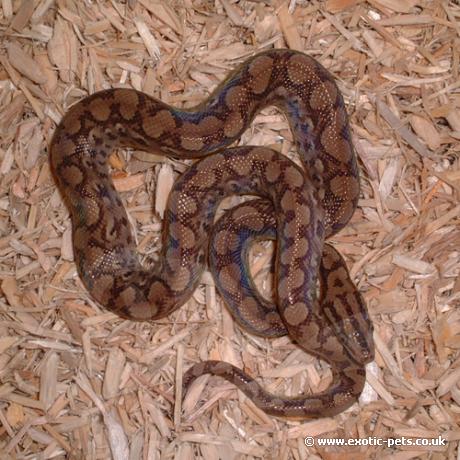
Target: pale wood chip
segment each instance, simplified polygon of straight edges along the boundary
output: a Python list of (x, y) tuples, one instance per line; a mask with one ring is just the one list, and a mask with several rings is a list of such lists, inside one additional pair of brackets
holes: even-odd
[(180, 35), (184, 34), (183, 33), (182, 21), (178, 16), (176, 11), (172, 7), (166, 3), (162, 3), (152, 2), (149, 0), (140, 0), (140, 3), (149, 11), (153, 14), (159, 19)]
[(67, 22), (59, 18), (57, 18), (52, 39), (48, 42), (48, 51), (51, 62), (58, 67), (60, 77), (65, 83), (69, 83), (73, 80), (77, 73), (77, 47), (75, 35)]
[(439, 148), (441, 144), (441, 138), (438, 132), (432, 122), (421, 116), (413, 115), (410, 119), (411, 126), (415, 132), (428, 146), (431, 150), (435, 150)]
[(50, 408), (54, 402), (57, 396), (57, 376), (59, 360), (59, 356), (56, 352), (51, 352), (47, 357), (46, 361), (43, 363), (41, 371), (40, 388), (40, 400), (43, 404), (46, 409)]
[(125, 176), (123, 177), (117, 176), (113, 178), (113, 182), (116, 190), (120, 192), (126, 192), (131, 191), (143, 186), (145, 183), (145, 175), (142, 173), (130, 176)]
[[(23, 1), (20, 6), (15, 15), (10, 25), (11, 28), (18, 32), (20, 32), (25, 28), (33, 14), (35, 6), (35, 2), (31, 1)], [(6, 9), (9, 15), (10, 14), (11, 8), (8, 1), (6, 4)]]
[(17, 44), (13, 43), (9, 43), (7, 46), (8, 58), (11, 65), (17, 70), (24, 75), (29, 78), (33, 81), (39, 84), (44, 84), (46, 81), (46, 77), (43, 73), (35, 60), (27, 53), (22, 50)]
[(148, 28), (144, 21), (140, 18), (135, 18), (134, 21), (139, 34), (141, 37), (152, 59), (156, 61), (159, 59), (161, 54), (157, 41)]
[(379, 112), (389, 124), (392, 128), (396, 130), (401, 137), (418, 153), (423, 156), (430, 156), (429, 152), (420, 142), (413, 133), (410, 132), (403, 124), (399, 118), (394, 114), (386, 104), (381, 101), (377, 101), (377, 105)]
[(400, 254), (395, 254), (393, 257), (393, 263), (398, 266), (406, 269), (416, 273), (425, 274), (431, 274), (435, 272), (436, 268), (432, 265), (419, 259), (407, 256)]
[(169, 194), (171, 190), (175, 180), (175, 176), (172, 168), (168, 163), (162, 164), (157, 177), (156, 191), (155, 204), (155, 209), (159, 216), (163, 218), (166, 207), (168, 199)]
[(126, 356), (119, 348), (114, 348), (110, 350), (106, 366), (104, 382), (102, 390), (103, 398), (110, 399), (114, 397), (118, 394), (122, 374), (126, 361)]
[(278, 19), (280, 23), (280, 27), (287, 43), (290, 48), (296, 50), (302, 50), (302, 44), (300, 36), (298, 32), (291, 14), (289, 13), (288, 8), (286, 3), (282, 3), (281, 7), (278, 10)]

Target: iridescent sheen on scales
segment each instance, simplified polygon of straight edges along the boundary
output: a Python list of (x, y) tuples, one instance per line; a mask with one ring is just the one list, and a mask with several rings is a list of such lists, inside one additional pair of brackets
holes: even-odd
[[(365, 380), (364, 365), (373, 358), (372, 327), (363, 300), (351, 281), (344, 260), (324, 240), (345, 226), (355, 210), (359, 192), (358, 172), (343, 100), (331, 75), (315, 60), (299, 52), (287, 50), (272, 50), (255, 55), (237, 68), (209, 99), (191, 111), (179, 110), (145, 94), (131, 89), (114, 89), (98, 92), (80, 101), (67, 112), (57, 129), (50, 147), (51, 166), (58, 186), (70, 211), (75, 259), (80, 278), (93, 298), (110, 310), (125, 318), (136, 320), (150, 320), (164, 317), (188, 300), (197, 286), (209, 252), (211, 268), (218, 288), (238, 323), (251, 332), (269, 337), (287, 334), (304, 350), (326, 361), (331, 365), (334, 380), (329, 388), (318, 394), (287, 398), (266, 393), (255, 380), (228, 363), (212, 361), (196, 364), (184, 376), (185, 388), (202, 373), (220, 375), (234, 383), (268, 414), (297, 418), (329, 416), (341, 412), (357, 400)], [(152, 269), (140, 265), (126, 212), (112, 182), (108, 167), (108, 156), (117, 147), (129, 147), (179, 158), (200, 158), (176, 182), (171, 192), (164, 221), (162, 249), (158, 265)], [(288, 119), (303, 166), (299, 167), (282, 155), (263, 147), (226, 148), (239, 138), (258, 112), (268, 105), (278, 105)], [(253, 284), (247, 264), (247, 247), (255, 237), (276, 239), (276, 269), (277, 305), (272, 305), (259, 295)], [(222, 199), (233, 194), (251, 194), (259, 197), (230, 211), (213, 226), (215, 211)], [(316, 293), (318, 278), (321, 284), (320, 301)]]

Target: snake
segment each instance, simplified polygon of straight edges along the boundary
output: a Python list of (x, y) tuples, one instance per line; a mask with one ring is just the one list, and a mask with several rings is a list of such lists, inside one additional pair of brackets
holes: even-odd
[[(51, 171), (70, 214), (74, 257), (79, 277), (92, 298), (104, 307), (123, 318), (135, 321), (149, 321), (165, 317), (185, 303), (192, 295), (208, 262), (218, 289), (236, 321), (244, 328), (263, 337), (275, 337), (287, 334), (299, 347), (330, 364), (332, 378), (330, 386), (319, 393), (282, 396), (269, 393), (253, 378), (232, 364), (220, 361), (207, 361), (194, 364), (183, 376), (184, 395), (196, 378), (207, 373), (223, 377), (237, 386), (261, 409), (270, 415), (298, 419), (306, 419), (337, 415), (357, 401), (365, 382), (365, 365), (373, 359), (372, 323), (361, 295), (353, 283), (343, 258), (326, 240), (348, 224), (357, 204), (360, 190), (358, 168), (344, 102), (333, 76), (317, 61), (304, 53), (287, 49), (271, 49), (250, 57), (235, 69), (202, 104), (187, 110), (175, 108), (145, 93), (129, 88), (113, 88), (96, 92), (80, 100), (66, 112), (55, 130), (49, 149)], [(197, 159), (173, 184), (163, 220), (162, 243), (158, 263), (146, 267), (140, 262), (126, 209), (113, 184), (108, 159), (116, 148), (132, 148), (180, 159)], [(267, 106), (277, 106), (288, 120), (301, 166), (280, 153), (262, 146), (232, 146), (249, 126), (257, 113)], [(276, 240), (275, 280), (276, 302), (267, 301), (258, 292), (249, 270), (248, 249), (256, 239)], [(216, 211), (223, 199), (235, 195), (253, 195), (253, 199), (227, 211), (215, 222)]]

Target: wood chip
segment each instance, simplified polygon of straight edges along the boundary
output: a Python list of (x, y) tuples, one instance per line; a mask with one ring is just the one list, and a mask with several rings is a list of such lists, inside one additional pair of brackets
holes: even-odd
[(135, 18), (134, 21), (139, 34), (141, 37), (152, 59), (156, 61), (160, 58), (160, 50), (156, 40), (143, 20), (139, 18)]
[[(22, 31), (26, 26), (31, 18), (34, 11), (35, 5), (33, 1), (22, 1), (20, 6), (10, 25), (11, 28), (18, 32), (22, 32)], [(7, 12), (11, 12), (11, 8), (8, 2), (2, 2), (7, 4), (6, 7)]]
[[(3, 45), (0, 59), (0, 458), (196, 458), (367, 459), (455, 458), (460, 432), (460, 312), (460, 7), (457, 1), (405, 0), (211, 1), (103, 0), (0, 0)], [(309, 53), (334, 74), (345, 100), (360, 161), (361, 188), (358, 208), (347, 226), (332, 238), (367, 304), (374, 327), (375, 361), (366, 366), (367, 384), (359, 402), (337, 417), (306, 421), (285, 421), (267, 415), (231, 384), (217, 377), (204, 376), (195, 382), (182, 400), (183, 373), (193, 364), (210, 359), (228, 360), (257, 378), (263, 387), (281, 396), (326, 390), (332, 377), (330, 367), (299, 349), (289, 337), (262, 339), (241, 330), (223, 304), (211, 274), (207, 270), (191, 300), (169, 316), (154, 322), (131, 322), (105, 310), (90, 297), (80, 281), (74, 259), (69, 215), (49, 168), (48, 147), (57, 124), (72, 104), (98, 90), (122, 86), (138, 89), (182, 109), (202, 103), (229, 72), (254, 53), (271, 48), (291, 48)], [(154, 273), (162, 243), (162, 221), (171, 187), (192, 161), (165, 158), (160, 152), (119, 151), (109, 157), (110, 174), (131, 218), (142, 263)], [(239, 143), (271, 146), (298, 160), (288, 123), (276, 109), (267, 108), (256, 118)], [(304, 438), (446, 438), (449, 446), (375, 446), (357, 447), (305, 445)], [(273, 290), (271, 263), (275, 245), (258, 241), (248, 253), (253, 280), (268, 299)], [(232, 207), (241, 200), (233, 196), (222, 207)]]
[(11, 65), (17, 70), (24, 75), (29, 78), (33, 81), (39, 84), (44, 84), (46, 81), (46, 76), (42, 72), (36, 61), (32, 58), (26, 53), (15, 43), (8, 43), (7, 48), (8, 58)]

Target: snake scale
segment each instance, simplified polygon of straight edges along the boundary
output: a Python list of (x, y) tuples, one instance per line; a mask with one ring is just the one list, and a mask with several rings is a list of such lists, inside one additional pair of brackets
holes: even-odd
[[(191, 110), (179, 110), (134, 89), (109, 89), (92, 94), (71, 107), (57, 128), (50, 146), (50, 157), (53, 174), (70, 212), (73, 230), (74, 256), (80, 278), (93, 298), (108, 309), (130, 320), (150, 320), (164, 317), (187, 301), (197, 286), (208, 258), (218, 288), (238, 323), (253, 333), (268, 337), (288, 334), (300, 347), (330, 364), (333, 378), (330, 387), (318, 394), (283, 397), (270, 394), (241, 370), (227, 363), (212, 360), (196, 364), (183, 376), (185, 389), (199, 376), (205, 373), (220, 375), (236, 385), (259, 407), (271, 415), (301, 419), (336, 415), (357, 401), (365, 380), (365, 364), (373, 359), (372, 325), (362, 298), (350, 279), (345, 263), (336, 251), (323, 241), (345, 226), (356, 208), (359, 191), (358, 171), (343, 100), (331, 75), (315, 60), (302, 53), (289, 50), (270, 50), (251, 57), (235, 70), (204, 103)], [(170, 194), (164, 221), (162, 247), (158, 267), (146, 268), (139, 262), (126, 211), (112, 183), (107, 160), (114, 148), (129, 147), (179, 158), (200, 158), (176, 182)], [(276, 105), (287, 117), (304, 168), (299, 167), (286, 157), (268, 148), (251, 146), (226, 148), (238, 139), (259, 111), (269, 105)], [(276, 239), (275, 283), (278, 305), (273, 305), (258, 294), (249, 273), (247, 253), (251, 242), (259, 238)], [(235, 194), (250, 194), (258, 197), (226, 212), (214, 225), (216, 209), (223, 198)], [(317, 293), (318, 279), (321, 287), (319, 297)]]

